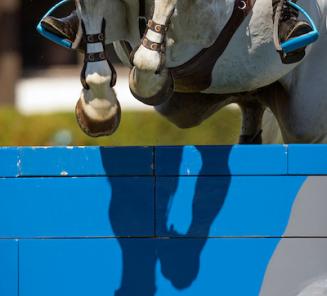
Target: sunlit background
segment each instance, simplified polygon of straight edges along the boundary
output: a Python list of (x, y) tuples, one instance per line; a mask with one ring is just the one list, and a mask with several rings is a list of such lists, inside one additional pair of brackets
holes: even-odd
[[(186, 130), (180, 130), (163, 118), (150, 107), (138, 102), (129, 92), (128, 81), (128, 69), (124, 68), (112, 52), (112, 58), (118, 73), (118, 82), (115, 88), (122, 106), (123, 112), (121, 126), (114, 136), (102, 138), (93, 139), (83, 134), (76, 123), (74, 115), (74, 109), (81, 90), (79, 75), (81, 68), (81, 57), (75, 52), (62, 48), (40, 37), (35, 29), (38, 22), (47, 10), (57, 2), (52, 0), (0, 0), (0, 145), (4, 146), (19, 145), (139, 145), (211, 144), (230, 144), (237, 141), (239, 130), (239, 111), (234, 107), (225, 109), (221, 111), (199, 127)], [(66, 16), (72, 8), (68, 7), (58, 11), (57, 16)]]

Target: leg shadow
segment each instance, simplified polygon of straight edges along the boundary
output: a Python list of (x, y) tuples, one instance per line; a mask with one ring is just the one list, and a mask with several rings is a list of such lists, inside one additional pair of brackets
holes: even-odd
[[(154, 240), (150, 238), (153, 233), (153, 185), (153, 177), (149, 176), (147, 177), (121, 176), (110, 177), (112, 174), (112, 166), (119, 166), (123, 165), (124, 161), (129, 162), (128, 160), (121, 161), (116, 159), (124, 156), (119, 154), (114, 156), (106, 148), (100, 148), (101, 158), (111, 190), (111, 195), (108, 213), (108, 219), (121, 250), (122, 256), (122, 271), (120, 287), (115, 292), (114, 296), (130, 296), (138, 295), (151, 296), (155, 295), (156, 288), (155, 281), (155, 269), (157, 260), (155, 242)], [(134, 156), (123, 155), (128, 158)], [(152, 199), (149, 203), (150, 198)]]
[[(222, 208), (230, 185), (230, 180), (228, 162), (230, 151), (230, 147), (220, 147), (223, 151), (218, 155), (222, 159), (220, 170), (225, 172), (225, 176), (217, 177), (207, 176), (212, 174), (213, 167), (212, 164), (213, 157), (217, 157), (216, 151), (208, 147), (196, 147), (201, 160), (198, 176), (193, 177), (174, 177), (164, 181), (169, 188), (163, 195), (159, 193), (158, 197), (161, 209), (159, 212), (162, 216), (159, 224), (164, 225), (159, 231), (166, 234), (170, 239), (164, 239), (159, 241), (158, 250), (158, 256), (160, 260), (162, 273), (173, 285), (177, 289), (184, 289), (190, 287), (197, 277), (200, 270), (200, 257), (208, 238), (212, 224)], [(182, 234), (177, 231), (173, 224), (168, 226), (168, 220), (175, 198), (179, 198), (178, 194), (182, 194), (182, 198), (188, 199), (192, 198), (192, 206), (191, 221), (189, 221), (186, 233)], [(190, 183), (195, 182), (195, 186), (194, 193), (179, 187), (183, 185), (183, 178), (194, 178)], [(176, 163), (176, 176), (178, 176), (180, 168), (183, 164), (182, 147), (178, 154), (179, 160), (175, 159), (172, 162)], [(177, 217), (172, 217), (173, 220), (181, 220)], [(187, 194), (193, 194), (193, 196), (186, 197)], [(180, 214), (180, 211), (176, 211), (176, 216)]]
[[(184, 147), (177, 148), (170, 162), (172, 166), (172, 177), (157, 177), (156, 184), (157, 192), (156, 209), (157, 235), (156, 239), (148, 238), (128, 238), (130, 234), (138, 231), (148, 215), (153, 215), (153, 208), (147, 208), (143, 191), (145, 184), (136, 182), (126, 185), (124, 178), (116, 177), (107, 177), (112, 191), (109, 209), (109, 220), (122, 251), (122, 272), (121, 287), (116, 291), (115, 296), (130, 296), (134, 295), (151, 296), (156, 294), (156, 265), (159, 259), (162, 273), (172, 284), (177, 289), (184, 289), (191, 286), (198, 276), (200, 269), (200, 258), (209, 236), (211, 226), (223, 206), (229, 188), (230, 182), (228, 163), (230, 148), (226, 147), (218, 154), (221, 159), (220, 170), (225, 172), (224, 176), (218, 177), (211, 177), (213, 168), (212, 161), (213, 157), (217, 157), (217, 150), (212, 147), (196, 147), (200, 160), (197, 176), (190, 177), (186, 176), (179, 176), (185, 160)], [(175, 217), (171, 217), (172, 206), (179, 194), (192, 202), (190, 213), (191, 218), (187, 223), (186, 232), (182, 233), (175, 226), (173, 222), (168, 226), (168, 219), (174, 221)], [(187, 178), (191, 178), (195, 189), (191, 192), (184, 191), (180, 187)], [(103, 164), (105, 168), (108, 163), (105, 152), (101, 152)], [(182, 214), (183, 208), (176, 215)], [(160, 186), (164, 186), (164, 190), (160, 190)]]

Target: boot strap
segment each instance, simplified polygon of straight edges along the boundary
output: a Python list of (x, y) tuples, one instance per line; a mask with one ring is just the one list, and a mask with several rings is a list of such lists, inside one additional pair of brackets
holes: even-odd
[(107, 58), (105, 52), (98, 52), (96, 53), (87, 53), (86, 52), (84, 61), (87, 63), (89, 62), (91, 63), (103, 61), (108, 59)]
[(85, 35), (84, 38), (85, 43), (91, 44), (98, 43), (102, 43), (106, 40), (105, 39), (104, 33), (98, 33), (100, 34), (95, 34)]
[(142, 45), (146, 48), (150, 50), (159, 52), (160, 53), (164, 53), (165, 49), (165, 47), (164, 43), (157, 43), (152, 41), (145, 37), (143, 37), (142, 41)]
[(152, 20), (149, 20), (147, 25), (148, 29), (149, 29), (154, 32), (164, 35), (168, 30), (169, 26), (165, 25), (163, 25), (159, 24)]

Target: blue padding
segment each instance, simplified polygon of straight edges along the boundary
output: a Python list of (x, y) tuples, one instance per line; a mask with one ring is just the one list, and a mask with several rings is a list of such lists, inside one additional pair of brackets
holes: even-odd
[(3, 177), (15, 177), (19, 175), (19, 150), (16, 148), (0, 148), (0, 178)]
[(279, 240), (275, 239), (202, 239), (175, 240), (129, 239), (93, 239), (89, 240), (32, 240), (22, 241), (20, 247), (20, 296), (66, 296), (77, 295), (81, 296), (98, 295), (133, 296), (137, 295), (148, 296), (152, 295), (167, 296), (192, 296), (241, 295), (252, 296), (259, 295), (260, 289), (267, 265)]
[(18, 242), (14, 240), (0, 240), (0, 295), (5, 296), (18, 296)]
[(0, 179), (0, 237), (11, 238), (52, 237), (136, 236), (152, 236), (154, 232), (154, 182), (152, 177), (116, 177), (110, 178), (98, 177), (96, 178), (40, 178)]
[(296, 175), (318, 175), (327, 174), (327, 145), (289, 145), (288, 150), (288, 173)]
[(285, 229), (288, 224), (294, 200), (306, 178), (281, 176), (267, 177), (262, 176), (240, 177), (162, 177), (158, 179), (158, 183), (156, 187), (157, 204), (157, 235), (171, 237), (197, 237), (240, 236), (281, 237), (284, 233)]
[(163, 176), (167, 176), (186, 175), (184, 176), (201, 175), (283, 175), (287, 173), (287, 147), (282, 145), (253, 145), (246, 146), (237, 145), (233, 146), (206, 146), (162, 147), (156, 148), (156, 175)]
[(153, 148), (137, 147), (106, 148), (102, 147), (77, 147), (71, 148), (61, 147), (63, 148), (55, 147), (53, 148), (23, 148), (21, 154), (21, 176), (111, 176), (144, 176), (153, 174), (152, 162), (153, 160)]

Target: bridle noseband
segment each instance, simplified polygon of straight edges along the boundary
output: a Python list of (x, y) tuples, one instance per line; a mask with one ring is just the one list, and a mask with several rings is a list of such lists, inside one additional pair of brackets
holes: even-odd
[[(84, 88), (88, 90), (89, 88), (86, 82), (86, 72), (87, 64), (96, 62), (107, 61), (108, 64), (112, 73), (112, 76), (110, 84), (111, 89), (116, 85), (117, 78), (117, 74), (115, 69), (110, 61), (106, 51), (105, 37), (106, 21), (107, 20), (103, 19), (101, 33), (97, 34), (86, 34), (86, 30), (84, 22), (82, 21), (83, 36), (83, 40), (86, 45), (85, 51), (84, 64), (81, 74), (81, 82)], [(97, 43), (101, 43), (103, 47), (103, 51), (99, 52), (91, 53), (87, 53), (87, 44), (95, 44)]]

